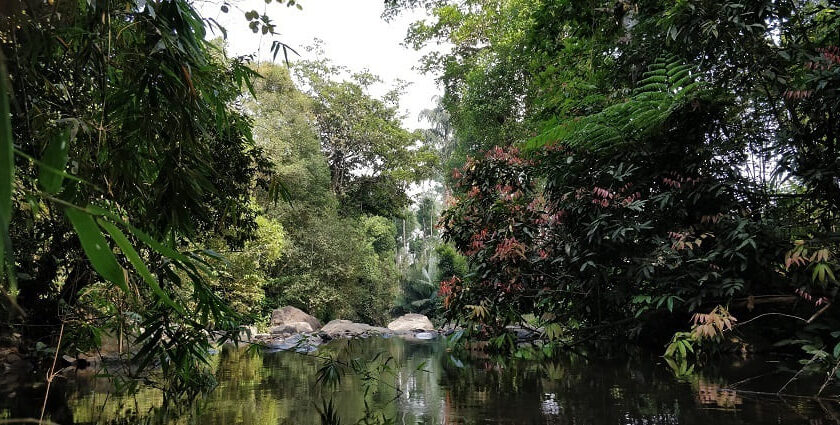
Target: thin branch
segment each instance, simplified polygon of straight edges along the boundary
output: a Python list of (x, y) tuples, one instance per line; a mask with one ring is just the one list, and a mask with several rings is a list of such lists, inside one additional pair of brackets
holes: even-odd
[(777, 394), (781, 394), (786, 387), (795, 380), (797, 379), (800, 374), (804, 371), (806, 367), (812, 363), (818, 358), (818, 354), (815, 354), (800, 370), (777, 391)]
[(825, 381), (822, 385), (817, 393), (817, 396), (819, 396), (833, 379), (837, 372), (840, 367), (840, 360), (838, 360), (838, 361), (828, 375)]
[(831, 302), (828, 302), (826, 305), (819, 310), (807, 320), (807, 323), (811, 323), (831, 306)]
[(761, 314), (755, 317), (740, 323), (733, 328), (742, 326), (763, 317), (774, 315), (800, 320), (809, 324), (809, 320), (798, 316), (781, 313), (773, 312), (767, 313)]
[(38, 423), (42, 423), (46, 408), (48, 397), (50, 391), (51, 383), (56, 375), (55, 370), (56, 365), (64, 330), (64, 323), (62, 323), (61, 328), (59, 334), (58, 341), (55, 350), (53, 362), (49, 372), (46, 378), (47, 384), (40, 416)]

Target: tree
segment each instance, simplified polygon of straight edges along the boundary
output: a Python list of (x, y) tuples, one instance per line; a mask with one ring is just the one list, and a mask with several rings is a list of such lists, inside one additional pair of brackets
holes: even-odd
[[(3, 71), (1, 102), (14, 104), (10, 121), (6, 110), (1, 118), (4, 173), (0, 203), (4, 205), (1, 230), (6, 260), (2, 276), (7, 311), (27, 314), (24, 326), (18, 329), (28, 340), (54, 334), (64, 324), (73, 335), (78, 348), (88, 347), (112, 323), (120, 330), (131, 327), (141, 348), (134, 359), (139, 371), (152, 362), (162, 365), (164, 385), (175, 395), (194, 393), (204, 385), (202, 371), (209, 343), (204, 332), (212, 327), (231, 336), (238, 334), (238, 316), (220, 300), (204, 277), (214, 252), (193, 248), (207, 234), (219, 234), (234, 246), (243, 244), (255, 228), (254, 212), (246, 206), (250, 191), (265, 166), (262, 155), (252, 142), (250, 121), (238, 107), (236, 100), (254, 75), (241, 58), (228, 58), (206, 39), (205, 24), (190, 2), (177, 0), (161, 2), (5, 2), (0, 19), (3, 69), (8, 66), (9, 80)], [(102, 310), (121, 313), (111, 320), (90, 322), (98, 307), (79, 301), (94, 291), (111, 300)], [(13, 325), (3, 323), (4, 333)]]
[(254, 83), (256, 96), (246, 102), (255, 119), (255, 140), (275, 165), (273, 171), (281, 182), (288, 183), (289, 202), (274, 202), (268, 191), (257, 193), (258, 203), (267, 216), (277, 220), (283, 227), (284, 243), (281, 258), (263, 269), (265, 299), (261, 309), (263, 314), (279, 306), (289, 304), (299, 307), (324, 320), (336, 318), (362, 320), (372, 323), (384, 323), (393, 295), (393, 288), (397, 278), (395, 265), (396, 231), (393, 222), (374, 213), (388, 214), (398, 209), (405, 195), (401, 184), (396, 184), (386, 175), (359, 177), (348, 188), (342, 205), (333, 191), (329, 164), (318, 135), (315, 100), (297, 89), (286, 68), (270, 64), (261, 64), (255, 68), (263, 78)]
[[(441, 290), (450, 316), (475, 324), (476, 331), (503, 335), (506, 325), (521, 322), (523, 313), (534, 313), (541, 324), (573, 331), (576, 326), (606, 328), (619, 321), (618, 334), (630, 329), (663, 343), (691, 317), (747, 317), (796, 310), (803, 323), (751, 324), (781, 340), (796, 332), (808, 335), (808, 354), (822, 356), (840, 344), (819, 328), (836, 320), (835, 314), (818, 306), (833, 299), (837, 263), (836, 120), (829, 119), (836, 107), (837, 13), (825, 4), (810, 2), (622, 2), (611, 4), (559, 0), (532, 2), (479, 0), (464, 2), (390, 2), (398, 7), (426, 6), (432, 19), (414, 24), (406, 40), (420, 47), (444, 40), (455, 45), (451, 52), (439, 51), (428, 56), (429, 69), (439, 70), (463, 165), (452, 171), (453, 205), (443, 214), (443, 235), (470, 259), (474, 280), (447, 283)], [(694, 344), (705, 343), (701, 332), (694, 332)], [(837, 358), (826, 356), (821, 366), (833, 365)], [(749, 300), (764, 296), (768, 301), (757, 306)], [(501, 335), (496, 346), (513, 346)], [(802, 326), (812, 315), (819, 324)]]
[[(322, 150), (326, 155), (331, 177), (331, 188), (343, 203), (352, 209), (365, 213), (395, 216), (409, 202), (404, 193), (409, 182), (421, 180), (433, 172), (438, 157), (423, 143), (420, 133), (403, 130), (398, 112), (400, 89), (391, 90), (381, 100), (367, 94), (371, 85), (381, 80), (368, 72), (352, 74), (350, 81), (336, 81), (345, 70), (331, 65), (327, 60), (311, 62), (303, 62), (296, 68), (298, 75), (314, 102), (314, 112), (316, 127)], [(373, 204), (381, 204), (376, 208), (388, 207), (377, 212)]]

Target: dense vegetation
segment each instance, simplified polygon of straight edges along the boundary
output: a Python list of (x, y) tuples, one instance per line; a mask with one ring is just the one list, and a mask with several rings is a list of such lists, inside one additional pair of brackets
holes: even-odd
[[(155, 382), (179, 396), (207, 387), (208, 330), (235, 341), (243, 324), (264, 324), (272, 308), (293, 304), (325, 321), (338, 318), (383, 324), (394, 314), (417, 312), (463, 324), (468, 336), (504, 353), (519, 350), (514, 327), (530, 327), (547, 342), (541, 355), (599, 337), (652, 343), (684, 371), (686, 363), (723, 350), (784, 349), (795, 352), (809, 368), (828, 371), (830, 379), (840, 371), (840, 315), (835, 307), (840, 246), (840, 15), (834, 2), (803, 1), (399, 0), (386, 1), (386, 20), (407, 8), (424, 7), (430, 17), (409, 27), (406, 44), (429, 52), (420, 66), (437, 77), (445, 94), (423, 115), (427, 130), (405, 130), (399, 107), (401, 86), (375, 97), (372, 88), (383, 81), (369, 72), (354, 73), (323, 58), (317, 43), (295, 64), (254, 63), (247, 57), (228, 57), (220, 25), (198, 15), (191, 0), (3, 1), (0, 10), (0, 272), (2, 344), (26, 347), (49, 363), (48, 354), (89, 352), (127, 334), (138, 370), (160, 366)], [(275, 34), (269, 17), (249, 10), (245, 15), (254, 33)], [(277, 40), (274, 54), (287, 49)]]
[[(340, 318), (383, 324), (388, 320), (399, 289), (395, 221), (409, 210), (408, 185), (437, 173), (437, 152), (425, 144), (424, 134), (403, 129), (399, 108), (399, 86), (380, 99), (368, 93), (379, 78), (369, 73), (354, 74), (319, 57), (316, 45), (308, 60), (296, 63), (293, 77), (287, 66), (252, 63), (248, 57), (228, 57), (224, 40), (209, 37), (226, 32), (214, 20), (201, 18), (189, 0), (5, 2), (0, 10), (0, 89), (0, 163), (0, 246), (3, 320), (0, 330), (3, 346), (13, 346), (49, 367), (55, 357), (109, 348), (130, 357), (138, 375), (168, 390), (167, 395), (189, 395), (209, 387), (208, 354), (212, 346), (208, 330), (225, 340), (238, 340), (242, 324), (264, 324), (271, 309), (291, 303), (325, 320)], [(243, 10), (253, 32), (274, 33), (269, 17)], [(275, 55), (287, 47), (275, 41)], [(225, 4), (221, 11), (235, 13)]]
[(133, 1), (107, 2), (5, 2), (1, 20), (4, 68), (2, 79), (3, 124), (2, 233), (5, 268), (3, 274), (4, 308), (11, 320), (2, 325), (6, 337), (16, 332), (29, 342), (64, 343), (63, 352), (86, 351), (100, 344), (105, 333), (136, 335), (136, 365), (160, 364), (164, 382), (176, 394), (194, 391), (205, 378), (198, 372), (209, 346), (205, 329), (213, 328), (232, 336), (238, 333), (238, 315), (211, 289), (208, 264), (219, 255), (196, 246), (205, 234), (216, 234), (233, 246), (241, 246), (255, 231), (254, 213), (247, 203), (252, 187), (266, 185), (264, 156), (253, 142), (250, 121), (235, 102), (254, 75), (241, 59), (224, 58), (206, 39), (205, 23), (186, 1), (137, 4)]
[(839, 16), (833, 2), (789, 1), (666, 1), (478, 0), (462, 2), (434, 1), (392, 2), (387, 17), (405, 7), (426, 7), (431, 18), (413, 24), (405, 41), (418, 49), (447, 41), (453, 48), (427, 54), (424, 67), (437, 75), (446, 92), (442, 100), (455, 131), (451, 205), (442, 216), (443, 236), (469, 257), (472, 272), (467, 279), (447, 281), (441, 288), (450, 316), (469, 324), (476, 334), (492, 337), (497, 347), (514, 345), (506, 326), (521, 323), (524, 317), (561, 345), (596, 335), (628, 335), (663, 344), (673, 336), (667, 354), (676, 358), (689, 358), (698, 347), (710, 353), (734, 339), (749, 349), (788, 344), (800, 345), (809, 364), (835, 370), (840, 356), (836, 309), (831, 307), (837, 293), (838, 222), (840, 187), (838, 144)]
[(367, 94), (368, 87), (376, 77), (369, 74), (352, 75), (350, 81), (339, 80), (345, 70), (324, 60), (297, 63), (294, 69), (308, 93), (300, 92), (286, 67), (264, 64), (255, 68), (262, 77), (255, 82), (255, 92), (247, 107), (254, 117), (255, 138), (274, 167), (275, 176), (288, 187), (289, 202), (275, 202), (268, 191), (257, 193), (255, 202), (265, 216), (282, 225), (285, 244), (279, 257), (259, 266), (259, 286), (265, 293), (261, 314), (281, 305), (293, 304), (324, 320), (338, 318), (385, 324), (396, 293), (399, 276), (395, 261), (397, 239), (394, 221), (410, 203), (405, 190), (409, 183), (422, 178), (435, 166), (435, 154), (419, 145), (420, 135), (402, 129), (397, 112), (399, 93), (395, 91), (380, 100)]

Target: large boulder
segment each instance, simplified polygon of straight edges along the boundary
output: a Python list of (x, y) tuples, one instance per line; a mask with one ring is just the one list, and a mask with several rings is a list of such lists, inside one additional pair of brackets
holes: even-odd
[(292, 322), (288, 323), (282, 324), (274, 326), (270, 329), (270, 334), (287, 334), (306, 333), (310, 333), (314, 331), (314, 330), (310, 324), (306, 322)]
[(312, 328), (309, 332), (317, 330), (321, 328), (321, 323), (314, 317), (297, 308), (290, 306), (286, 306), (272, 311), (270, 325), (275, 326), (285, 325), (294, 323), (305, 322)]
[(329, 322), (321, 328), (321, 333), (330, 338), (350, 338), (359, 336), (388, 334), (389, 330), (381, 327), (377, 327), (362, 323), (357, 323), (347, 320), (336, 319)]
[(273, 339), (268, 341), (264, 346), (270, 351), (280, 351), (293, 350), (300, 353), (309, 353), (317, 350), (318, 346), (322, 344), (323, 340), (318, 336), (314, 336), (295, 334), (295, 335), (282, 339)]
[(397, 318), (389, 323), (386, 327), (395, 332), (431, 331), (435, 330), (434, 326), (427, 316), (420, 314), (409, 313)]

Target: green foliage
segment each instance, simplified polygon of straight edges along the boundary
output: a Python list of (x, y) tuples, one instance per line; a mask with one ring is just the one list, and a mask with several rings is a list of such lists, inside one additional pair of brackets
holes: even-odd
[(632, 97), (623, 102), (612, 105), (597, 113), (583, 117), (569, 119), (548, 129), (527, 144), (528, 149), (541, 148), (552, 142), (558, 141), (567, 147), (584, 149), (627, 148), (619, 144), (656, 136), (655, 132), (660, 131), (665, 124), (688, 105), (699, 101), (703, 93), (698, 91), (699, 83), (691, 76), (691, 67), (672, 57), (668, 59), (659, 59), (651, 65), (637, 84)]
[(363, 219), (363, 224), (365, 228), (366, 239), (370, 241), (375, 252), (380, 255), (392, 255), (396, 247), (396, 230), (392, 221), (380, 216), (371, 216)]
[[(242, 249), (227, 253), (223, 261), (218, 259), (217, 270), (210, 279), (213, 288), (219, 296), (231, 309), (244, 316), (257, 316), (260, 312), (259, 307), (264, 301), (264, 288), (268, 281), (268, 277), (281, 259), (286, 246), (285, 233), (283, 227), (278, 221), (262, 216), (256, 216), (257, 227), (254, 238), (246, 242)], [(219, 250), (223, 252), (228, 250), (223, 241), (216, 241)]]
[(401, 293), (396, 302), (396, 313), (398, 314), (410, 312), (423, 314), (429, 316), (437, 316), (436, 311), (439, 307), (439, 299), (438, 295), (439, 281), (435, 278), (437, 269), (435, 262), (431, 261), (424, 265), (419, 263), (413, 264), (403, 275), (401, 281)]
[[(409, 203), (405, 193), (408, 183), (421, 180), (433, 172), (437, 159), (436, 155), (420, 143), (422, 134), (405, 130), (400, 122), (399, 105), (400, 87), (393, 89), (380, 99), (369, 95), (370, 84), (381, 81), (378, 77), (367, 72), (352, 74), (350, 80), (340, 80), (347, 70), (322, 59), (317, 61), (305, 61), (296, 65), (296, 73), (312, 99), (315, 122), (315, 129), (330, 170), (331, 189), (346, 208), (356, 213), (395, 216)], [(311, 49), (320, 54), (317, 45)]]
[(0, 52), (0, 170), (4, 170), (0, 176), (0, 276), (9, 276), (9, 286), (12, 291), (16, 290), (13, 266), (14, 262), (9, 260), (12, 250), (9, 230), (13, 209), (12, 198), (15, 175), (15, 168), (13, 151), (14, 145), (10, 116), (8, 86), (9, 81), (3, 52)]
[(450, 246), (443, 244), (436, 229), (441, 208), (437, 201), (437, 196), (430, 191), (419, 196), (414, 209), (406, 212), (411, 222), (419, 224), (419, 228), (410, 236), (406, 235), (399, 263), (401, 274), (399, 295), (396, 300), (393, 313), (398, 314), (411, 313), (419, 313), (435, 318), (439, 317), (443, 300), (440, 296), (439, 291), (443, 281), (463, 277), (467, 270), (466, 260)]
[[(334, 191), (329, 162), (321, 149), (325, 143), (317, 130), (317, 113), (326, 113), (318, 107), (318, 99), (302, 93), (294, 85), (287, 69), (263, 63), (255, 68), (264, 77), (255, 82), (255, 98), (248, 100), (248, 108), (254, 112), (256, 140), (275, 166), (276, 178), (288, 183), (290, 203), (275, 203), (267, 193), (258, 194), (259, 203), (266, 215), (281, 224), (284, 232), (282, 256), (259, 272), (265, 295), (262, 314), (285, 304), (294, 305), (324, 320), (338, 318), (380, 323), (385, 322), (397, 279), (395, 264), (396, 230), (392, 221), (377, 214), (390, 215), (399, 210), (405, 199), (404, 184), (387, 174), (354, 178), (339, 194)], [(368, 98), (366, 102), (377, 103), (374, 99)], [(388, 121), (390, 113), (382, 112)], [(373, 116), (372, 120), (384, 119)]]
[(442, 281), (455, 277), (463, 279), (468, 274), (468, 267), (466, 258), (458, 252), (450, 245), (446, 244), (442, 244), (434, 249), (438, 259), (437, 265), (438, 269), (437, 281)]
[[(441, 286), (449, 317), (464, 320), (483, 336), (497, 340), (508, 325), (521, 323), (523, 315), (532, 314), (540, 324), (599, 329), (597, 333), (633, 335), (664, 345), (692, 317), (723, 317), (709, 305), (724, 306), (730, 318), (772, 317), (782, 310), (803, 320), (742, 325), (767, 339), (785, 339), (808, 324), (807, 346), (829, 353), (837, 338), (826, 332), (837, 319), (834, 310), (824, 307), (836, 297), (838, 192), (838, 153), (837, 96), (840, 18), (835, 8), (822, 3), (726, 2), (722, 1), (626, 3), (606, 7), (570, 0), (527, 2), (490, 0), (470, 2), (393, 2), (398, 7), (421, 5), (431, 12), (433, 19), (414, 24), (406, 40), (420, 48), (445, 39), (455, 47), (426, 57), (430, 69), (441, 71), (445, 109), (450, 115), (463, 165), (452, 171), (453, 204), (443, 214), (443, 236), (469, 258), (472, 274)], [(837, 360), (822, 354), (810, 364), (825, 368)], [(669, 348), (670, 356), (688, 349), (678, 337)], [(703, 347), (706, 353), (727, 339), (711, 337)], [(507, 145), (520, 142), (527, 154)], [(690, 368), (683, 363), (676, 368), (687, 374)]]
[(59, 325), (78, 338), (60, 348), (88, 349), (102, 342), (101, 335), (109, 326), (126, 330), (138, 349), (131, 353), (138, 375), (150, 365), (163, 368), (159, 380), (169, 396), (193, 395), (210, 383), (205, 374), (209, 345), (206, 330), (222, 331), (228, 340), (238, 334), (238, 316), (211, 290), (209, 261), (219, 256), (210, 251), (192, 248), (202, 235), (218, 234), (235, 246), (241, 245), (255, 227), (253, 211), (245, 203), (260, 171), (266, 172), (262, 154), (253, 144), (250, 123), (235, 102), (255, 74), (238, 58), (228, 58), (205, 38), (205, 23), (189, 1), (137, 2), (130, 0), (113, 2), (12, 2), (0, 12), (0, 40), (2, 47), (0, 82), (0, 160), (4, 165), (0, 183), (0, 249), (5, 267), (0, 268), (4, 293), (11, 295), (3, 307), (24, 317), (23, 325), (2, 324), (5, 332), (13, 325), (28, 341), (54, 336)]

